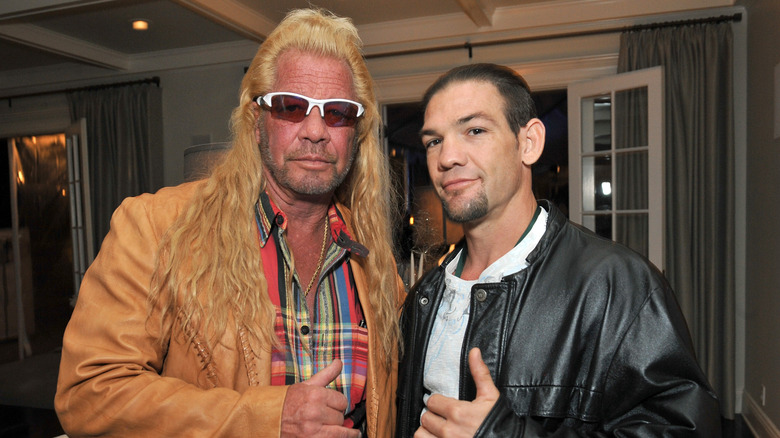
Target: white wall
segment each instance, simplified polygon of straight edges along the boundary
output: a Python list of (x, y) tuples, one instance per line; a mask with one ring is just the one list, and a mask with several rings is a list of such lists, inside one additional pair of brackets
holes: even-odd
[[(747, 164), (746, 303), (746, 319), (745, 389), (743, 410), (745, 417), (758, 432), (757, 436), (780, 436), (777, 427), (780, 423), (780, 337), (780, 271), (777, 264), (780, 259), (780, 234), (778, 230), (780, 218), (780, 139), (775, 133), (775, 123), (779, 116), (780, 92), (775, 77), (780, 61), (780, 27), (780, 2), (763, 0), (743, 0), (748, 12), (748, 102), (747, 125), (748, 141)], [(765, 387), (765, 403), (761, 401)]]

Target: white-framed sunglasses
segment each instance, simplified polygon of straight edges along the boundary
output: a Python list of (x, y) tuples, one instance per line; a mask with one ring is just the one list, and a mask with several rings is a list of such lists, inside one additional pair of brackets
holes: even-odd
[(355, 125), (358, 118), (364, 114), (364, 108), (360, 103), (345, 99), (315, 99), (292, 92), (273, 92), (254, 98), (256, 103), (269, 111), (274, 118), (298, 123), (302, 121), (311, 111), (314, 106), (319, 108), (321, 116), (328, 127), (350, 127)]

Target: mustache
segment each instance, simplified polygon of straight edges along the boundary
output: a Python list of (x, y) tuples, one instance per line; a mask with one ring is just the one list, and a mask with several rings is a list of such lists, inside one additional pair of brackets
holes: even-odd
[(335, 163), (337, 159), (336, 155), (327, 151), (326, 148), (312, 143), (308, 143), (302, 145), (296, 149), (288, 152), (285, 156), (286, 159), (291, 160), (315, 157), (329, 163)]

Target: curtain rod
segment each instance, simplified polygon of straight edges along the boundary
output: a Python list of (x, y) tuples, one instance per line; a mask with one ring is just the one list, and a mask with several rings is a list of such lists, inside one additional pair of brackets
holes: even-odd
[(523, 37), (495, 41), (447, 45), (435, 47), (404, 50), (365, 55), (367, 59), (417, 54), (449, 50), (466, 49), (469, 53), (469, 59), (472, 59), (472, 49), (476, 47), (482, 47), (563, 38), (588, 36), (612, 33), (638, 31), (697, 24), (729, 22), (739, 22), (743, 19), (741, 12), (730, 15), (725, 15), (693, 19), (643, 24), (584, 31), (566, 32), (557, 34)]
[(157, 75), (153, 77), (139, 80), (114, 83), (89, 86), (65, 89), (13, 95), (0, 97), (0, 100), (9, 100), (9, 108), (11, 105), (11, 101), (15, 99), (42, 96), (44, 95), (84, 91), (90, 91), (127, 86), (141, 84), (148, 84), (152, 83), (159, 87), (160, 85), (160, 79)]

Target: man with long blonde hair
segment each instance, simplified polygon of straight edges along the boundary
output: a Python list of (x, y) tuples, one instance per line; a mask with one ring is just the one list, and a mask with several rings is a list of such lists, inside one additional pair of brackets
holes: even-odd
[(397, 313), (403, 294), (392, 252), (388, 172), (378, 136), (380, 117), (357, 31), (350, 21), (319, 10), (291, 11), (261, 46), (241, 83), (240, 104), (232, 114), (233, 147), (208, 179), (125, 200), (115, 213), (100, 252), (85, 277), (71, 321), (66, 329), (55, 407), (68, 435), (197, 436), (360, 436), (391, 436), (394, 428), (398, 328)]

